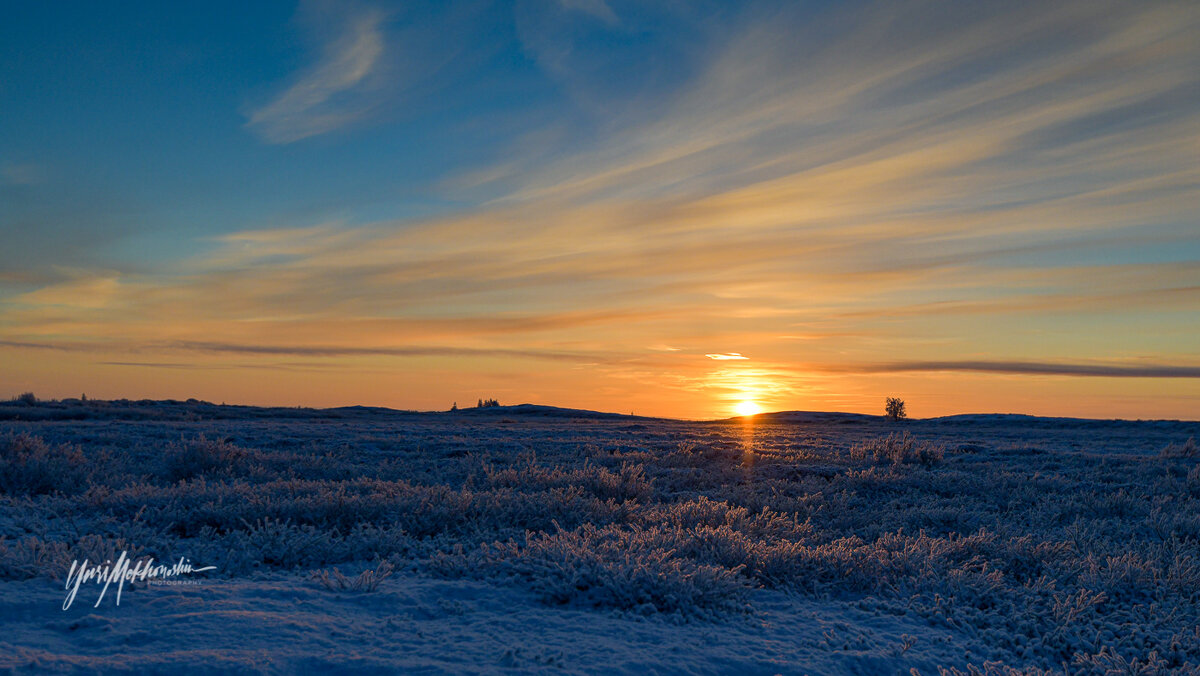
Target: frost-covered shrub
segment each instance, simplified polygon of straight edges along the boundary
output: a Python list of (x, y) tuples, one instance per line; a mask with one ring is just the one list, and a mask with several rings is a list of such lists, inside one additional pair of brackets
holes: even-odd
[(88, 474), (82, 454), (78, 448), (70, 445), (48, 445), (41, 438), (22, 434), (0, 440), (0, 492), (15, 495), (38, 495), (56, 492), (69, 493), (78, 492), (86, 486)]
[(385, 558), (396, 559), (409, 559), (419, 555), (422, 547), (419, 541), (412, 537), (401, 528), (393, 526), (380, 526), (368, 523), (360, 523), (342, 537), (344, 554), (347, 561), (370, 560)]
[(973, 664), (968, 664), (965, 670), (954, 667), (938, 667), (939, 676), (1055, 676), (1058, 672), (1053, 670), (1034, 667), (1015, 668), (998, 661), (986, 662), (980, 667)]
[(1200, 464), (1190, 469), (1186, 477), (1186, 481), (1185, 485), (1193, 497), (1200, 497)]
[(488, 485), (511, 487), (525, 490), (575, 486), (580, 486), (602, 499), (648, 499), (653, 493), (653, 486), (640, 465), (624, 463), (615, 471), (593, 465), (585, 460), (583, 466), (577, 469), (549, 468), (530, 463), (515, 467), (499, 469), (489, 466), (485, 470)]
[(758, 540), (726, 525), (717, 527), (702, 527), (686, 530), (659, 530), (650, 532), (661, 540), (663, 547), (669, 547), (678, 554), (705, 564), (717, 565), (733, 571), (739, 571), (759, 585), (777, 588), (794, 588), (805, 582), (802, 568), (796, 566), (808, 550), (807, 545), (787, 540)]
[(1079, 575), (1078, 582), (1083, 588), (1103, 594), (1109, 599), (1136, 602), (1149, 601), (1161, 583), (1160, 578), (1163, 572), (1158, 563), (1142, 553), (1129, 551), (1117, 556), (1107, 556), (1101, 559), (1093, 555), (1083, 559), (1083, 569)]
[(910, 463), (918, 463), (925, 466), (931, 466), (941, 462), (944, 455), (944, 448), (915, 438), (911, 434), (905, 432), (901, 434), (891, 434), (885, 437), (872, 439), (850, 447), (850, 458), (857, 460), (865, 460), (877, 463), (889, 463), (895, 465)]
[(68, 547), (64, 542), (49, 541), (33, 536), (27, 536), (15, 541), (0, 538), (0, 579), (21, 580), (42, 576), (61, 566), (68, 553)]
[(768, 538), (772, 539), (783, 538), (797, 540), (811, 536), (813, 530), (810, 524), (800, 520), (796, 513), (783, 513), (765, 506), (755, 513), (743, 506), (738, 506), (725, 501), (717, 501), (704, 496), (700, 496), (692, 500), (665, 504), (656, 504), (639, 513), (638, 519), (643, 525), (663, 524), (685, 529), (704, 527), (720, 528), (724, 526), (758, 539)]
[(1200, 458), (1200, 446), (1197, 445), (1193, 437), (1189, 437), (1184, 443), (1171, 443), (1164, 447), (1159, 453), (1160, 457), (1167, 458)]
[(976, 541), (980, 543), (979, 554), (995, 564), (1012, 580), (1023, 583), (1033, 581), (1053, 572), (1057, 564), (1070, 560), (1076, 560), (1077, 552), (1070, 542), (1036, 539), (1030, 535), (1002, 538), (998, 537), (993, 533), (982, 531)]
[(481, 540), (512, 536), (528, 530), (550, 530), (557, 524), (570, 528), (585, 522), (603, 524), (623, 519), (633, 508), (631, 503), (597, 499), (576, 486), (524, 493), (507, 488), (480, 491), (367, 479), (348, 481), (313, 481), (290, 479), (263, 483), (191, 481), (169, 486), (138, 484), (115, 490), (94, 490), (82, 497), (86, 507), (122, 518), (137, 516), (145, 523), (183, 537), (194, 537), (207, 529), (220, 534), (243, 529), (247, 523), (268, 520), (346, 533), (365, 523), (398, 528), (416, 538), (450, 534)]
[(484, 547), (480, 562), (484, 569), (498, 575), (515, 578), (544, 602), (631, 611), (641, 614), (667, 613), (685, 617), (710, 617), (718, 613), (741, 611), (746, 608), (748, 587), (737, 571), (718, 566), (701, 564), (657, 546), (638, 529), (599, 529), (589, 524), (576, 530), (529, 536), (520, 544), (511, 541)]
[(266, 518), (247, 525), (245, 531), (236, 531), (225, 537), (224, 542), (226, 547), (239, 550), (250, 555), (250, 559), (268, 566), (287, 568), (320, 565), (338, 557), (333, 555), (335, 535), (329, 531), (320, 529), (307, 524), (297, 525), (287, 522), (280, 522)]
[(28, 579), (40, 577), (56, 580), (64, 578), (68, 572), (72, 561), (88, 561), (94, 564), (102, 564), (108, 561), (115, 561), (123, 551), (132, 559), (146, 554), (146, 550), (138, 543), (115, 537), (90, 532), (73, 543), (64, 541), (49, 540), (34, 536), (27, 536), (11, 542), (0, 537), (0, 579)]
[(245, 524), (243, 528), (222, 534), (212, 529), (205, 529), (195, 538), (176, 540), (173, 545), (179, 553), (217, 568), (216, 574), (237, 576), (268, 568), (301, 569), (341, 563), (387, 559), (393, 563), (422, 555), (422, 547), (400, 529), (361, 524), (347, 533), (265, 519)]
[(313, 574), (313, 579), (326, 589), (338, 592), (374, 592), (384, 580), (391, 576), (394, 567), (388, 562), (383, 560), (375, 569), (365, 570), (353, 577), (348, 577), (336, 568), (320, 570)]
[(1077, 654), (1073, 662), (1075, 673), (1101, 674), (1105, 676), (1114, 675), (1145, 676), (1163, 676), (1178, 672), (1155, 651), (1149, 651), (1145, 656), (1126, 658), (1110, 647), (1106, 646), (1098, 653), (1091, 655)]
[[(123, 537), (93, 533), (83, 535), (70, 549), (70, 557), (81, 562), (86, 560), (93, 564), (115, 562), (123, 552), (131, 560), (146, 556), (153, 556), (152, 552), (147, 551), (147, 542), (130, 540)], [(171, 553), (164, 552), (155, 558), (163, 559)], [(68, 563), (60, 572), (65, 575), (69, 567)]]
[(250, 454), (247, 450), (225, 441), (207, 439), (203, 434), (196, 439), (184, 441), (170, 445), (163, 457), (163, 477), (173, 482), (201, 476), (214, 477), (227, 477), (239, 475), (246, 470)]

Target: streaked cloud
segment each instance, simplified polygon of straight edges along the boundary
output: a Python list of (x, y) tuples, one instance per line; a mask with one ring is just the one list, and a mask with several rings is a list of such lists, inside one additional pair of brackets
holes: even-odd
[(42, 183), (45, 179), (45, 171), (40, 165), (25, 163), (21, 164), (8, 162), (0, 164), (0, 184), (4, 184), (16, 186), (30, 186)]
[(612, 24), (618, 23), (618, 18), (609, 5), (603, 0), (555, 0), (563, 8), (580, 12), (587, 14), (607, 23)]
[(962, 372), (1065, 376), (1122, 378), (1200, 378), (1200, 366), (1191, 366), (1164, 364), (1091, 364), (1012, 361), (949, 361), (935, 362), (905, 362), (828, 368), (824, 370), (845, 371), (864, 373), (914, 372)]
[(734, 360), (745, 360), (749, 359), (739, 353), (733, 352), (735, 353), (711, 353), (704, 355), (710, 359), (719, 361)]
[(245, 345), (190, 341), (167, 345), (168, 348), (207, 352), (318, 357), (374, 356), (397, 357), (421, 357), (440, 356), (463, 357), (493, 357), (585, 362), (592, 363), (608, 359), (602, 356), (573, 353), (531, 350), (479, 349), (431, 346), (383, 347), (328, 346), (312, 345), (287, 346), (283, 345)]
[(73, 348), (69, 345), (37, 342), (4, 340), (0, 340), (0, 347), (4, 347), (22, 349), (47, 350), (68, 350)]
[(120, 294), (119, 275), (112, 273), (99, 273), (80, 271), (62, 271), (69, 277), (61, 282), (49, 285), (21, 296), (21, 303), (46, 307), (58, 307), (85, 310), (95, 310), (104, 309)]
[(225, 364), (203, 365), (184, 363), (162, 362), (140, 362), (118, 361), (104, 361), (98, 363), (102, 366), (133, 367), (156, 369), (187, 370), (214, 369), (219, 369), (226, 370), (238, 368), (257, 367), (261, 367), (261, 365), (251, 365), (241, 364), (235, 365)]
[(331, 131), (358, 119), (368, 111), (373, 104), (368, 95), (372, 81), (370, 77), (384, 54), (386, 42), (382, 27), (386, 15), (380, 10), (360, 10), (343, 19), (341, 30), (322, 47), (319, 61), (298, 76), (295, 82), (268, 103), (248, 113), (247, 127), (270, 143), (285, 144)]

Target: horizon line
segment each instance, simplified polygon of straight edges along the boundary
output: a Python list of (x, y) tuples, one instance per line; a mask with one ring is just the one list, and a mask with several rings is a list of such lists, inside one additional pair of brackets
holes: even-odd
[[(423, 415), (462, 413), (475, 410), (484, 411), (511, 409), (527, 407), (619, 417), (678, 422), (724, 422), (750, 420), (789, 414), (849, 416), (886, 420), (886, 415), (848, 411), (791, 409), (759, 412), (749, 415), (737, 415), (719, 418), (682, 418), (577, 408), (527, 402), (493, 406), (470, 406), (454, 409), (420, 410), (365, 404), (351, 404), (329, 407), (247, 404), (222, 402), (218, 403), (197, 398), (179, 399), (134, 399), (125, 397), (117, 399), (82, 398), (72, 397), (45, 399), (36, 399), (34, 403), (23, 403), (19, 395), (15, 395), (6, 400), (0, 400), (0, 406), (21, 406), (30, 407), (48, 404), (76, 403), (81, 404), (100, 403), (111, 404), (120, 402), (183, 405), (192, 406), (201, 405), (268, 410), (273, 409), (304, 410), (316, 412), (358, 408), (384, 412)], [(1074, 421), (1147, 423), (1158, 422), (1200, 423), (1200, 419), (1164, 418), (1094, 418), (1006, 412), (965, 412), (922, 418), (906, 416), (895, 423), (935, 421), (972, 416), (1017, 417), (1043, 420), (1070, 420)]]

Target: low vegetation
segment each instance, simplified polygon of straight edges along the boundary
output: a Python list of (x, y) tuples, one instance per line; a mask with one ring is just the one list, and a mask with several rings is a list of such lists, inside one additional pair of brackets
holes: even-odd
[(1070, 673), (1155, 673), (1198, 667), (1200, 647), (1200, 475), (1194, 442), (1170, 428), (1146, 426), (1127, 438), (1119, 428), (1012, 428), (1012, 424), (910, 425), (897, 435), (887, 423), (796, 425), (558, 420), (505, 424), (490, 419), (430, 416), (358, 421), (59, 422), (9, 423), (0, 444), (0, 580), (64, 575), (72, 559), (113, 557), (120, 551), (166, 559), (183, 555), (232, 577), (281, 570), (301, 571), (323, 589), (369, 594), (397, 570), (519, 586), (544, 603), (687, 622), (716, 621), (755, 613), (755, 589), (847, 601), (874, 612), (912, 616), (988, 646), (989, 674), (1070, 668)]
[(316, 572), (312, 577), (328, 590), (340, 592), (371, 592), (376, 591), (382, 582), (391, 576), (393, 569), (391, 564), (385, 561), (376, 568), (365, 570), (353, 577), (349, 577), (336, 568), (325, 569)]
[(907, 432), (900, 434), (891, 434), (884, 437), (876, 438), (851, 446), (849, 454), (853, 460), (864, 460), (880, 464), (898, 465), (908, 463), (916, 463), (926, 466), (931, 466), (941, 462), (944, 456), (944, 448), (931, 442), (919, 440)]
[(1161, 457), (1168, 458), (1200, 458), (1200, 446), (1197, 445), (1193, 437), (1189, 437), (1186, 442), (1180, 443), (1171, 443), (1164, 447), (1160, 453)]

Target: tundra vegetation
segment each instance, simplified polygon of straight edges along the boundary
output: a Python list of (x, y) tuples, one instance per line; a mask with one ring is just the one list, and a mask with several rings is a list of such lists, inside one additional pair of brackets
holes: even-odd
[[(763, 594), (850, 604), (881, 616), (902, 616), (951, 632), (978, 647), (969, 659), (946, 649), (938, 660), (944, 673), (1162, 673), (1200, 669), (1200, 474), (1194, 440), (1198, 423), (1085, 421), (979, 416), (910, 422), (900, 435), (883, 418), (787, 415), (742, 421), (686, 422), (581, 415), (528, 407), (483, 407), (451, 415), (341, 409), (327, 411), (245, 409), (194, 402), (92, 402), (0, 404), (0, 580), (62, 580), (72, 560), (113, 558), (120, 551), (166, 559), (181, 551), (232, 579), (288, 571), (337, 594), (376, 593), (401, 573), (444, 579), (466, 579), (520, 590), (534, 603), (676, 623), (727, 623), (754, 616)], [(902, 663), (923, 648), (908, 636), (896, 659)]]

